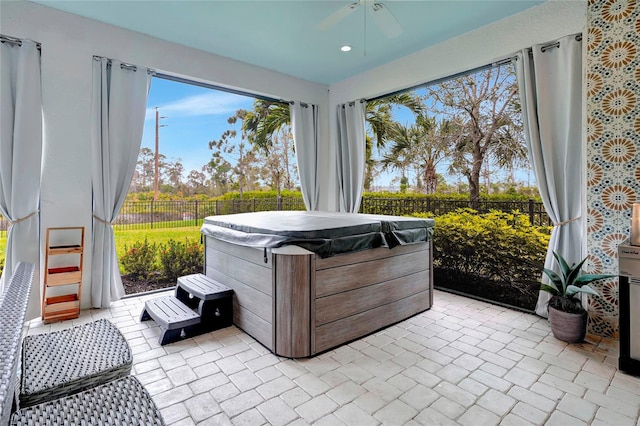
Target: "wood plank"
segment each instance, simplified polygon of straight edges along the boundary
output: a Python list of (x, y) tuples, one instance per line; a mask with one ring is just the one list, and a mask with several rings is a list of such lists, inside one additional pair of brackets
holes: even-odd
[[(82, 279), (82, 273), (79, 269), (75, 271), (68, 272), (50, 273), (46, 273), (46, 282), (47, 286), (54, 286), (72, 284), (79, 284)], [(77, 269), (77, 267), (73, 267)]]
[(83, 251), (83, 247), (78, 245), (68, 245), (66, 246), (57, 246), (49, 247), (48, 252), (50, 256), (54, 255), (75, 254), (81, 254)]
[(311, 301), (310, 297), (311, 255), (275, 255), (274, 277), (276, 297), (275, 330), (276, 354), (287, 357), (305, 357), (310, 355), (310, 311)]
[[(246, 284), (270, 296), (273, 296), (272, 281), (272, 272), (271, 268), (256, 264), (214, 249), (209, 247), (207, 249), (205, 263), (206, 267), (214, 269), (229, 277), (233, 278)], [(220, 281), (224, 284), (227, 285), (224, 281)]]
[(331, 295), (317, 299), (315, 303), (316, 307), (316, 325), (320, 325), (354, 315), (407, 297), (422, 291), (429, 290), (429, 271), (421, 271), (419, 272), (373, 285)]
[(429, 252), (422, 250), (388, 258), (378, 259), (317, 271), (316, 276), (316, 297), (321, 297), (378, 283), (429, 269)]
[(234, 296), (233, 314), (234, 324), (258, 341), (271, 351), (274, 351), (275, 345), (273, 340), (274, 332), (273, 334), (271, 323), (267, 322), (245, 309), (238, 305)]
[(272, 266), (272, 255), (270, 251), (267, 252), (267, 263), (264, 262), (264, 250), (257, 248), (243, 246), (219, 240), (210, 236), (206, 236), (206, 249), (210, 248), (215, 250), (220, 251), (232, 256), (237, 257), (260, 266), (271, 268)]
[[(43, 309), (43, 318), (45, 322), (58, 321), (68, 319), (77, 318), (79, 315), (79, 300), (68, 300), (69, 298), (74, 299), (78, 296), (74, 294), (72, 295), (68, 295), (52, 297), (46, 299)], [(68, 296), (73, 296), (72, 298)]]
[(418, 251), (429, 250), (430, 245), (427, 243), (421, 243), (402, 246), (398, 246), (391, 249), (384, 247), (368, 250), (360, 251), (352, 253), (348, 253), (330, 257), (324, 259), (317, 256), (316, 265), (316, 270), (320, 270), (358, 263), (369, 260), (382, 259), (394, 256), (398, 256)]
[(375, 331), (410, 317), (431, 307), (429, 303), (430, 296), (428, 291), (424, 291), (404, 299), (349, 317), (320, 326), (316, 328), (316, 353), (318, 353), (369, 334)]
[(45, 303), (49, 304), (49, 305), (58, 303), (75, 301), (79, 300), (78, 294), (74, 293), (73, 293), (61, 295), (56, 296), (48, 297), (45, 299)]
[(311, 273), (310, 278), (310, 299), (311, 303), (310, 312), (310, 332), (311, 350), (311, 354), (314, 354), (316, 352), (315, 347), (315, 331), (316, 327), (314, 325), (316, 321), (316, 306), (315, 302), (316, 296), (316, 263), (318, 256), (313, 255), (310, 259), (310, 269)]
[(253, 288), (233, 278), (227, 276), (212, 268), (207, 265), (206, 275), (233, 289), (234, 291), (234, 298), (241, 307), (248, 310), (270, 324), (272, 323), (273, 312), (272, 305), (272, 298), (268, 295)]

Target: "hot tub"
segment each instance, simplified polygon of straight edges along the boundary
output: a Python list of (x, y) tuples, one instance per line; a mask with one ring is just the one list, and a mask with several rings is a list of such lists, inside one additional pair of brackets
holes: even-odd
[(234, 323), (277, 355), (294, 358), (311, 356), (353, 340), (410, 317), (432, 307), (432, 236), (434, 220), (391, 216), (320, 212), (264, 212), (206, 217), (201, 230), (205, 240), (205, 274), (234, 289)]

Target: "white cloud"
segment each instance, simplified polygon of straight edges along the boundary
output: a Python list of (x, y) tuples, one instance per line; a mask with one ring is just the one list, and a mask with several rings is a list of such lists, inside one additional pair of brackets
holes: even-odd
[[(213, 92), (186, 97), (165, 105), (158, 105), (161, 115), (173, 117), (178, 117), (210, 115), (231, 115), (241, 108), (249, 108), (252, 102), (250, 98), (229, 93)], [(146, 109), (146, 120), (155, 119), (155, 108), (151, 107)]]

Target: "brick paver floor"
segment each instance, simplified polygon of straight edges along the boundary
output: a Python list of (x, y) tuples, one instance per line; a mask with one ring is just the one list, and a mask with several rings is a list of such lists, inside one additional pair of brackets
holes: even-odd
[(590, 337), (584, 344), (568, 345), (552, 337), (547, 319), (436, 290), (433, 308), (398, 324), (310, 359), (292, 360), (275, 356), (249, 336), (234, 326), (164, 346), (157, 344), (159, 329), (153, 321), (141, 323), (138, 319), (145, 299), (157, 295), (128, 298), (115, 303), (108, 309), (84, 311), (79, 319), (45, 326), (37, 319), (30, 323), (29, 333), (46, 332), (106, 317), (118, 326), (130, 343), (134, 354), (133, 374), (144, 384), (161, 410), (167, 424), (176, 425), (440, 425), (593, 425), (640, 426), (640, 378), (627, 375), (617, 370), (617, 340)]

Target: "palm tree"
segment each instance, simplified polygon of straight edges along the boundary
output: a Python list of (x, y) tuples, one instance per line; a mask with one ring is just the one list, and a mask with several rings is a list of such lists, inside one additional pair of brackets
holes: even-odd
[(452, 141), (456, 136), (455, 125), (447, 120), (437, 121), (434, 117), (430, 117), (423, 113), (418, 113), (414, 125), (406, 126), (394, 122), (389, 131), (389, 137), (393, 144), (382, 160), (383, 169), (399, 169), (403, 171), (412, 166), (416, 169), (423, 171), (417, 177), (416, 187), (423, 188), (425, 193), (435, 193), (437, 189), (438, 176), (436, 170), (437, 165), (448, 155)]
[(289, 105), (285, 103), (256, 99), (253, 106), (253, 110), (247, 112), (244, 117), (242, 125), (242, 129), (246, 134), (249, 141), (255, 146), (268, 152), (273, 145), (274, 137), (281, 129), (282, 127), (290, 125), (290, 116)]

